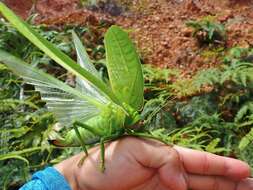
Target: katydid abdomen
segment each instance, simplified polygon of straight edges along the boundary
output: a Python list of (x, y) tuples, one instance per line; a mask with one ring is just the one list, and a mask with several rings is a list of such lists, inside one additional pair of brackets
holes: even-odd
[(81, 139), (79, 139), (75, 129), (72, 129), (66, 134), (64, 139), (59, 140), (59, 144), (63, 146), (80, 146), (80, 140), (82, 140), (85, 145), (90, 145), (95, 144), (99, 142), (101, 138), (108, 138), (112, 136), (119, 136), (124, 134), (124, 131), (125, 113), (122, 109), (118, 108), (116, 108), (112, 105), (108, 105), (108, 109), (104, 110), (99, 116), (94, 117), (83, 123), (75, 120), (74, 124), (78, 131), (79, 131)]

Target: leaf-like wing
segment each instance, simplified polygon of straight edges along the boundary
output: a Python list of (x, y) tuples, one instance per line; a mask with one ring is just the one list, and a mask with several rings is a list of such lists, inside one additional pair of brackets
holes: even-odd
[(26, 23), (21, 19), (14, 14), (4, 3), (0, 2), (0, 12), (17, 30), (36, 46), (44, 52), (51, 58), (67, 70), (80, 77), (88, 81), (99, 89), (114, 101), (116, 102), (118, 101), (116, 97), (108, 86), (96, 77), (83, 68), (79, 65), (74, 62), (71, 58), (62, 52), (58, 49), (51, 43), (42, 37), (39, 33), (35, 31)]
[[(92, 74), (100, 80), (102, 81), (98, 72), (94, 66), (91, 62), (87, 53), (84, 46), (83, 47), (82, 43), (75, 32), (73, 30), (72, 35), (73, 39), (77, 55), (77, 61), (80, 66)], [(103, 103), (108, 103), (109, 101), (105, 96), (105, 95), (100, 92), (96, 87), (88, 82), (88, 81), (81, 78), (77, 76), (76, 79), (76, 88), (86, 94), (88, 94), (92, 97), (94, 97), (99, 101)]]
[(80, 66), (85, 69), (91, 73), (96, 77), (99, 79), (100, 79), (100, 76), (98, 72), (94, 66), (91, 62), (91, 61), (87, 52), (81, 41), (77, 35), (73, 30), (72, 32), (72, 36), (74, 43), (77, 55), (77, 59)]
[(93, 98), (78, 91), (55, 78), (45, 73), (40, 70), (29, 65), (25, 63), (21, 60), (8, 53), (4, 51), (0, 50), (0, 61), (7, 65), (12, 71), (20, 76), (28, 83), (34, 85), (36, 90), (40, 92), (42, 99), (46, 101), (48, 109), (54, 113), (59, 122), (65, 125), (70, 125), (74, 120), (83, 121), (87, 120), (99, 114), (101, 109), (104, 109), (105, 105)]
[(137, 110), (142, 108), (143, 104), (143, 89), (144, 84), (142, 70), (140, 60), (135, 48), (133, 44), (128, 36), (129, 35), (117, 26), (112, 26), (107, 32), (105, 36), (106, 57), (107, 61), (107, 67), (110, 79), (111, 86), (113, 91), (116, 95), (119, 100), (128, 104)]

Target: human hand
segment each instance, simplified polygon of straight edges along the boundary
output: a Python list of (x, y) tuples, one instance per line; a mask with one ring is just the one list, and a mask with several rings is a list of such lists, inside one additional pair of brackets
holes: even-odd
[(100, 151), (98, 146), (89, 151), (89, 157), (86, 158), (82, 166), (78, 168), (77, 164), (84, 155), (83, 153), (79, 154), (64, 161), (54, 167), (65, 176), (73, 190), (185, 190), (189, 189), (198, 190), (253, 190), (253, 179), (248, 178), (250, 175), (250, 169), (248, 165), (241, 161), (212, 154), (175, 146), (173, 148), (152, 140), (145, 140), (132, 137), (127, 137), (107, 144), (105, 154), (105, 165), (106, 169), (104, 173), (100, 172), (99, 168), (100, 156)]

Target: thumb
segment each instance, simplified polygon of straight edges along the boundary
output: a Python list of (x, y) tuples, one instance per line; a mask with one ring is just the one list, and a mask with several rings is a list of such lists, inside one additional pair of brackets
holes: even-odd
[(186, 175), (185, 171), (184, 171), (180, 157), (176, 150), (173, 147), (167, 146), (155, 141), (152, 141), (140, 140), (142, 151), (134, 151), (135, 157), (139, 163), (140, 163), (145, 167), (154, 169), (158, 172), (159, 176), (159, 178), (162, 184), (167, 187), (171, 190), (187, 190)]

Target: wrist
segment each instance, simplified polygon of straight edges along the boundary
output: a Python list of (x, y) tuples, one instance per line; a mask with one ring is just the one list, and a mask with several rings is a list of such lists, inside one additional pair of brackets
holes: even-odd
[(77, 166), (76, 165), (77, 162), (76, 162), (70, 158), (70, 159), (65, 160), (54, 166), (55, 169), (63, 175), (65, 179), (68, 183), (71, 188), (71, 190), (80, 190), (79, 186), (78, 185), (77, 178), (75, 174), (76, 173), (75, 171)]

